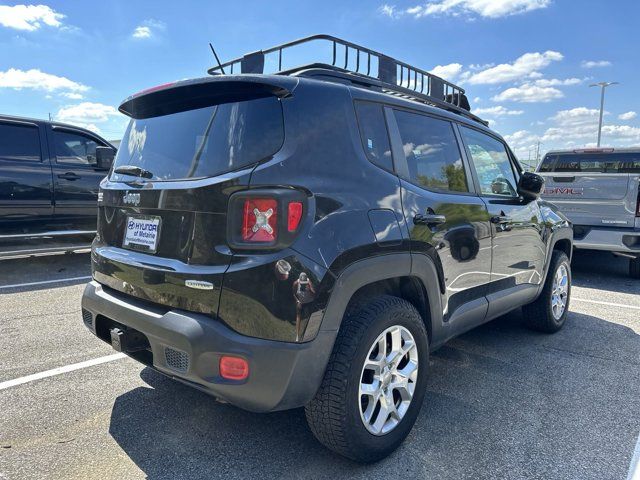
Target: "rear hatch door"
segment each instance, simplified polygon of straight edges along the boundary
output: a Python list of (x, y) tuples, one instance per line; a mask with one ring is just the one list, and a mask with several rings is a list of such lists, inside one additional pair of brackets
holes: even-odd
[(99, 199), (98, 235), (94, 245), (93, 266), (95, 279), (111, 288), (157, 304), (216, 315), (223, 276), (232, 259), (226, 238), (228, 199), (235, 192), (248, 187), (252, 170), (258, 162), (271, 158), (282, 146), (284, 139), (283, 115), (279, 96), (259, 85), (240, 93), (232, 81), (207, 81), (207, 86), (219, 96), (205, 96), (209, 89), (193, 88), (193, 84), (186, 82), (190, 88), (156, 92), (154, 99), (141, 98), (138, 102), (127, 100), (120, 110), (133, 116), (125, 133), (109, 177), (103, 182)]
[[(633, 228), (635, 224), (635, 215), (638, 196), (638, 178), (640, 174), (640, 154), (630, 155), (626, 153), (617, 154), (611, 153), (570, 153), (564, 154), (547, 155), (538, 171), (545, 179), (545, 187), (543, 197), (557, 205), (560, 209), (576, 226), (603, 226), (627, 228)], [(639, 173), (633, 173), (636, 168)]]

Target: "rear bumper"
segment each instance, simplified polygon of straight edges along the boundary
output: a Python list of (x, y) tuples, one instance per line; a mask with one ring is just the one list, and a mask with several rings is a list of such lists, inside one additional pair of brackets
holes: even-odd
[[(175, 309), (160, 309), (121, 293), (103, 287), (100, 283), (93, 281), (86, 286), (82, 299), (83, 319), (88, 328), (102, 340), (109, 341), (110, 329), (115, 327), (134, 330), (143, 334), (148, 341), (148, 347), (145, 351), (125, 352), (133, 358), (167, 375), (246, 410), (261, 412), (281, 410), (303, 406), (311, 400), (320, 385), (337, 332), (320, 332), (313, 341), (297, 344), (252, 338), (241, 335), (208, 316)], [(221, 378), (218, 371), (219, 357), (224, 354), (239, 356), (248, 359), (250, 371), (248, 379), (238, 382)]]
[(636, 253), (640, 256), (640, 229), (635, 228), (631, 229), (606, 228), (598, 227), (588, 227), (574, 226), (575, 230), (581, 229), (582, 234), (578, 238), (574, 238), (573, 244), (575, 248), (582, 249), (602, 250), (607, 251), (617, 252)]

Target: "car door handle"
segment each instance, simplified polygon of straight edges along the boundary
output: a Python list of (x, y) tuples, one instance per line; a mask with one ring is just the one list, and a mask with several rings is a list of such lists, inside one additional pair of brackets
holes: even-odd
[(502, 224), (509, 223), (511, 222), (511, 218), (507, 216), (503, 215), (497, 215), (491, 217), (490, 222), (496, 224)]
[(73, 172), (67, 172), (63, 174), (58, 174), (58, 178), (67, 180), (72, 181), (77, 180), (81, 178), (82, 177)]
[(413, 221), (415, 225), (426, 225), (430, 226), (443, 224), (446, 223), (446, 218), (444, 215), (430, 214), (417, 214), (413, 216)]
[(576, 177), (574, 176), (569, 176), (565, 177), (552, 177), (553, 181), (557, 183), (569, 183), (574, 182)]

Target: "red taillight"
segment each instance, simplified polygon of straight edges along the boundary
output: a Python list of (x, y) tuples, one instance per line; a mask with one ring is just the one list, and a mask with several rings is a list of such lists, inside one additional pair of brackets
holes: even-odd
[(244, 200), (242, 234), (242, 240), (248, 242), (272, 242), (276, 240), (277, 236), (277, 221), (278, 217), (277, 206), (277, 202), (275, 199), (261, 198), (248, 198)]
[(288, 231), (293, 233), (297, 229), (299, 224), (302, 217), (303, 210), (303, 206), (301, 202), (290, 202), (288, 206)]
[(637, 201), (636, 210), (636, 217), (640, 217), (640, 186), (639, 184), (639, 189)]
[(220, 376), (225, 379), (232, 380), (243, 380), (247, 378), (249, 374), (249, 366), (248, 361), (240, 357), (226, 356), (222, 356), (220, 359), (219, 366)]

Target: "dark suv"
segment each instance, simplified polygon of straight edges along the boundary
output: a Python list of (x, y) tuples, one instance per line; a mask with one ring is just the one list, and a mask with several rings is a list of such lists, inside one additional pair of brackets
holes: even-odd
[[(569, 222), (550, 204), (538, 199), (543, 179), (522, 170), (505, 142), (469, 111), (464, 90), (437, 77), (360, 46), (327, 36), (315, 36), (252, 54), (210, 69), (211, 77), (160, 86), (125, 99), (119, 110), (132, 118), (109, 176), (101, 185), (98, 228), (92, 255), (93, 281), (86, 286), (82, 302), (84, 324), (101, 339), (160, 372), (239, 407), (259, 413), (305, 406), (310, 429), (327, 447), (358, 461), (376, 461), (394, 450), (412, 429), (425, 395), (429, 353), (457, 335), (523, 305), (524, 318), (536, 329), (551, 333), (563, 327), (570, 296), (572, 233)], [(312, 40), (328, 46), (334, 61), (283, 69), (283, 50)], [(265, 58), (275, 53), (278, 75), (263, 75)]]
[(115, 153), (115, 148), (95, 133), (70, 125), (28, 118), (0, 115), (0, 259), (72, 251), (81, 248), (88, 248), (95, 234), (97, 213), (96, 202), (100, 182), (108, 172)]

